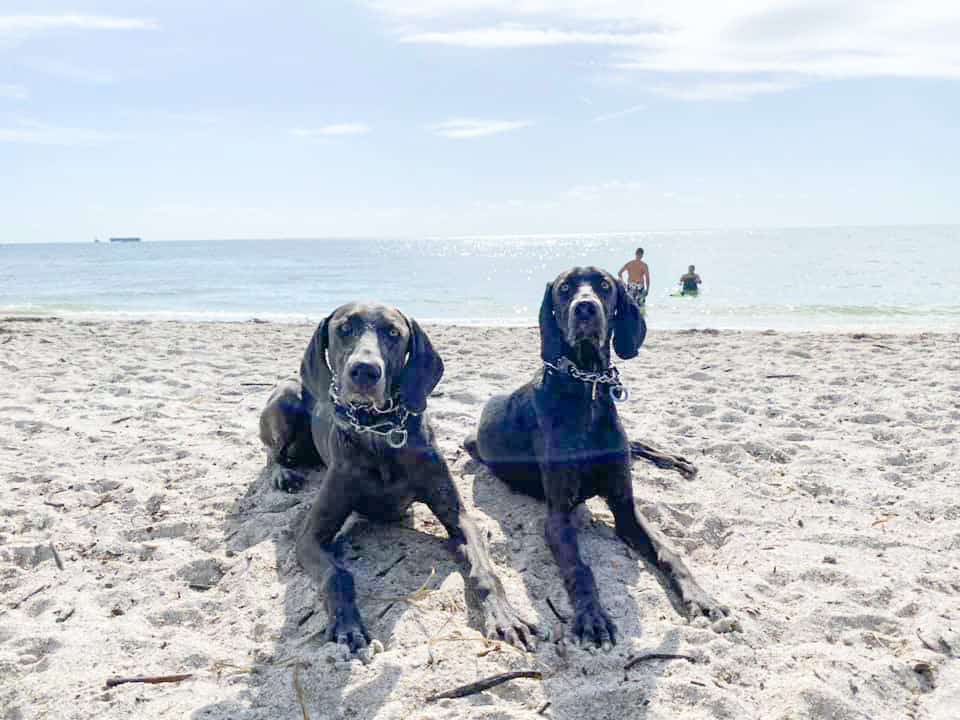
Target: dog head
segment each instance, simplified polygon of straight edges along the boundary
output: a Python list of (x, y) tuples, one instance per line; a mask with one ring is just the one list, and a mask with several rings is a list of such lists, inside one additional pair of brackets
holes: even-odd
[(583, 369), (599, 369), (609, 365), (611, 339), (617, 355), (623, 359), (635, 357), (645, 336), (646, 327), (636, 302), (629, 295), (623, 283), (604, 271), (594, 267), (577, 267), (560, 274), (553, 282), (547, 284), (540, 311), (541, 354), (544, 361), (551, 362), (562, 356), (568, 357)]
[(318, 326), (300, 366), (303, 386), (317, 398), (325, 397), (331, 381), (335, 381), (342, 400), (357, 405), (370, 405), (384, 409), (395, 397), (414, 412), (423, 412), (426, 400), (444, 373), (442, 360), (417, 322), (393, 308), (377, 304), (351, 303), (337, 309)]

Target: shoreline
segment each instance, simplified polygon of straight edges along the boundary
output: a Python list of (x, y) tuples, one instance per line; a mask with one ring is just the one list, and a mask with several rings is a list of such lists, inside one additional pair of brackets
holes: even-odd
[[(322, 320), (322, 314), (314, 318), (304, 316), (286, 316), (279, 318), (266, 314), (234, 318), (212, 317), (159, 317), (146, 313), (78, 313), (62, 314), (25, 311), (21, 313), (0, 309), (0, 323), (60, 322), (90, 325), (95, 324), (150, 324), (154, 323), (211, 326), (271, 325), (281, 327), (314, 326)], [(832, 326), (805, 328), (749, 327), (729, 327), (707, 324), (695, 327), (658, 327), (648, 318), (648, 335), (664, 333), (678, 334), (689, 333), (811, 335), (819, 334), (844, 336), (863, 334), (881, 336), (924, 336), (929, 335), (960, 336), (960, 323), (954, 328), (945, 328), (872, 326), (862, 322), (859, 327)], [(479, 329), (528, 329), (537, 327), (536, 321), (491, 321), (487, 319), (476, 320), (423, 318), (417, 316), (417, 321), (428, 327)]]

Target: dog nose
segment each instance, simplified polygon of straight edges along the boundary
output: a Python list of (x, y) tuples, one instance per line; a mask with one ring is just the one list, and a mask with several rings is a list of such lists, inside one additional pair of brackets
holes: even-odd
[(574, 307), (574, 315), (577, 320), (590, 320), (596, 317), (598, 311), (596, 303), (588, 301), (580, 301)]
[(382, 369), (377, 365), (371, 363), (359, 362), (350, 367), (350, 378), (356, 385), (367, 387), (376, 383), (382, 375)]

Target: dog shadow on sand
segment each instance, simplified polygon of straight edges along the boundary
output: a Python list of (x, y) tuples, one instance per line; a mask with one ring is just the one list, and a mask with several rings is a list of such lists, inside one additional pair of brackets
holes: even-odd
[[(225, 545), (241, 573), (259, 560), (283, 587), (282, 597), (272, 597), (271, 588), (243, 587), (254, 608), (246, 609), (258, 648), (249, 665), (229, 678), (234, 697), (195, 710), (192, 720), (271, 720), (278, 718), (385, 720), (423, 718), (595, 718), (645, 719), (649, 700), (661, 675), (674, 663), (655, 660), (625, 672), (624, 664), (633, 654), (678, 652), (681, 632), (671, 628), (658, 641), (644, 636), (643, 619), (664, 611), (659, 582), (640, 579), (646, 569), (615, 535), (611, 526), (585, 509), (580, 515), (582, 553), (594, 569), (603, 602), (618, 628), (619, 643), (611, 652), (580, 648), (569, 638), (554, 642), (566, 627), (554, 611), (569, 620), (572, 615), (560, 577), (543, 537), (545, 507), (540, 502), (512, 492), (480, 464), (461, 455), (450, 467), (462, 489), (472, 481), (473, 503), (466, 502), (487, 531), (493, 560), (513, 602), (525, 616), (536, 615), (540, 628), (552, 635), (532, 654), (481, 641), (476, 603), (465, 598), (459, 567), (447, 549), (445, 532), (427, 508), (416, 503), (400, 523), (378, 524), (351, 517), (341, 536), (345, 557), (355, 577), (359, 606), (371, 637), (384, 648), (362, 662), (323, 638), (326, 616), (321, 596), (296, 561), (295, 541), (317, 489), (313, 481), (295, 496), (274, 489), (272, 468), (264, 467), (232, 509), (223, 527)], [(543, 681), (516, 680), (465, 698), (426, 703), (427, 696), (496, 674), (523, 669), (541, 670)]]

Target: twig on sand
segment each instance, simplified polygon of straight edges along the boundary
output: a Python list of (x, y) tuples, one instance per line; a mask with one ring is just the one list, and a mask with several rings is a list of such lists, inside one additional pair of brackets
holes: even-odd
[(552, 703), (551, 701), (547, 701), (546, 703), (537, 710), (537, 714), (540, 715), (544, 715), (545, 712), (551, 707)]
[(1, 344), (5, 345), (12, 341), (13, 337), (14, 336), (10, 335), (4, 339)]
[(64, 566), (61, 558), (53, 542), (50, 542), (49, 544), (55, 563), (60, 571), (64, 571)]
[(550, 597), (548, 595), (546, 598), (546, 602), (548, 606), (553, 613), (561, 623), (567, 623), (568, 619), (565, 615), (561, 614), (555, 606)]
[(16, 609), (28, 600), (38, 594), (49, 588), (49, 584), (45, 585), (42, 585), (35, 589), (19, 600), (14, 602), (11, 606), (12, 609)]
[(538, 671), (515, 671), (493, 676), (437, 694), (432, 695), (426, 698), (427, 703), (442, 699), (460, 698), (479, 693), (508, 681), (519, 678), (542, 679), (542, 673)]
[(123, 684), (136, 683), (155, 684), (180, 682), (192, 678), (194, 674), (182, 674), (178, 675), (154, 676), (116, 677), (111, 678), (106, 681), (106, 688), (112, 688)]
[(376, 573), (377, 577), (383, 578), (394, 568), (402, 562), (407, 557), (406, 554), (401, 554), (397, 559), (385, 568), (381, 570)]
[(116, 425), (124, 422), (128, 420), (134, 419), (135, 416), (125, 416), (112, 421), (111, 422), (112, 425)]
[(644, 459), (663, 469), (672, 469), (677, 471), (686, 479), (691, 480), (695, 478), (698, 472), (697, 467), (684, 457), (664, 452), (639, 441), (631, 440), (629, 444), (631, 457)]
[(633, 658), (626, 663), (623, 670), (628, 670), (637, 665), (643, 662), (654, 660), (686, 660), (692, 663), (697, 663), (696, 659), (692, 656), (682, 654), (664, 653), (646, 653)]
[(42, 504), (59, 509), (65, 508), (65, 503), (60, 503), (44, 500)]
[(299, 673), (301, 665), (298, 663), (293, 664), (293, 685), (295, 690), (302, 714), (303, 720), (310, 720), (307, 708), (303, 690), (300, 680)]
[(435, 591), (427, 587), (436, 574), (436, 568), (433, 567), (429, 576), (420, 587), (414, 592), (405, 596), (382, 596), (370, 594), (365, 597), (372, 600), (388, 603), (403, 602), (415, 606), (417, 603), (426, 599)]
[(767, 379), (787, 379), (798, 378), (802, 376), (798, 374), (768, 374), (764, 376)]
[(242, 382), (239, 386), (248, 387), (273, 387), (274, 383), (254, 382)]
[(113, 498), (108, 494), (103, 496), (95, 503), (89, 506), (88, 509), (96, 509), (113, 500)]

